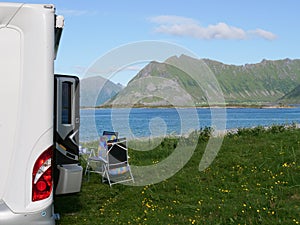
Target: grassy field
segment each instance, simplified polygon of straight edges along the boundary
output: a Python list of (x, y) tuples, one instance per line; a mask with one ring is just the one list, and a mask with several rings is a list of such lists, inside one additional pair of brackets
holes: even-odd
[[(267, 131), (259, 127), (252, 129), (239, 130), (237, 134), (227, 135), (224, 139), (223, 144), (214, 162), (204, 171), (198, 171), (199, 164), (207, 142), (207, 136), (203, 135), (199, 138), (199, 142), (191, 159), (177, 174), (168, 179), (156, 184), (141, 186), (129, 186), (118, 184), (111, 187), (107, 184), (103, 184), (99, 175), (91, 174), (89, 181), (84, 177), (81, 194), (64, 196), (55, 199), (56, 211), (60, 213), (61, 219), (58, 223), (59, 225), (84, 224), (147, 224), (151, 225), (161, 224), (165, 225), (170, 224), (269, 224), (300, 224), (300, 130), (294, 129), (285, 129), (281, 126), (275, 126)], [(157, 163), (171, 154), (178, 141), (176, 138), (165, 139), (155, 150), (142, 152), (130, 151), (131, 165), (148, 165)]]

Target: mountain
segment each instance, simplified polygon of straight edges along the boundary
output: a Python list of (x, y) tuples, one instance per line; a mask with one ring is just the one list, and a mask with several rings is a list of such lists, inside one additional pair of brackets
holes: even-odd
[(280, 98), (295, 88), (300, 82), (300, 60), (283, 59), (285, 60), (263, 60), (259, 63), (255, 64), (248, 64), (241, 66), (227, 65), (214, 61), (208, 60), (204, 60), (209, 67), (213, 72), (219, 81), (227, 102), (239, 103), (240, 102), (252, 102), (256, 103), (263, 102), (277, 102), (279, 98)]
[(207, 105), (207, 103), (222, 104), (222, 92), (225, 99), (226, 104), (254, 104), (275, 103), (286, 94), (290, 92), (300, 84), (300, 60), (282, 59), (284, 60), (263, 60), (259, 63), (255, 64), (247, 64), (239, 66), (226, 64), (208, 59), (196, 59), (183, 55), (179, 57), (174, 56), (161, 63), (153, 61), (147, 65), (128, 83), (127, 87), (121, 91), (112, 99), (106, 103), (106, 105), (123, 106), (164, 106), (173, 105), (177, 106), (200, 105)]
[(81, 107), (92, 107), (97, 106), (102, 104), (116, 95), (119, 91), (123, 89), (122, 85), (118, 85), (100, 76), (94, 76), (96, 77), (91, 77), (85, 78), (80, 81), (80, 103)]
[(297, 87), (292, 90), (292, 91), (285, 95), (281, 98), (279, 100), (280, 103), (287, 104), (300, 104), (300, 85), (297, 86)]

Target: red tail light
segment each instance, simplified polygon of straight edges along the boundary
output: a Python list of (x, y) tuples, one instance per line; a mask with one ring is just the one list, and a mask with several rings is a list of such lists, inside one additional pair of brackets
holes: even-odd
[(53, 186), (52, 171), (52, 163), (53, 149), (54, 148), (50, 147), (40, 155), (38, 159), (36, 161), (33, 169), (32, 180), (32, 201), (37, 201), (45, 199), (49, 197), (52, 191)]

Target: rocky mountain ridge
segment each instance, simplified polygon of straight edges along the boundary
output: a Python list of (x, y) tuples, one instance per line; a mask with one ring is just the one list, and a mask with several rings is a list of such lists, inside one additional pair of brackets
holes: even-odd
[[(182, 54), (180, 57), (175, 56), (171, 57), (164, 62), (151, 62), (147, 65), (129, 82), (127, 86), (102, 105), (106, 107), (112, 106), (117, 107), (136, 107), (144, 106), (148, 107), (167, 106), (205, 106), (210, 103), (218, 105), (223, 103), (218, 96), (223, 96), (226, 104), (277, 104), (281, 102), (288, 103), (293, 101), (283, 98), (294, 90), (300, 83), (300, 60), (296, 59), (268, 60), (263, 59), (260, 63), (252, 64), (247, 64), (239, 66), (226, 64), (216, 61), (208, 59), (196, 59)], [(211, 99), (211, 95), (216, 95), (212, 98)]]

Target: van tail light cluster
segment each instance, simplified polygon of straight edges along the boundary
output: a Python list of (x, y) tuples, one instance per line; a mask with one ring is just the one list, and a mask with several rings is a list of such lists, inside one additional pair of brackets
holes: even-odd
[(37, 201), (42, 200), (47, 198), (51, 195), (53, 186), (53, 180), (52, 169), (53, 147), (51, 146), (39, 156), (34, 165), (32, 176), (32, 201)]

